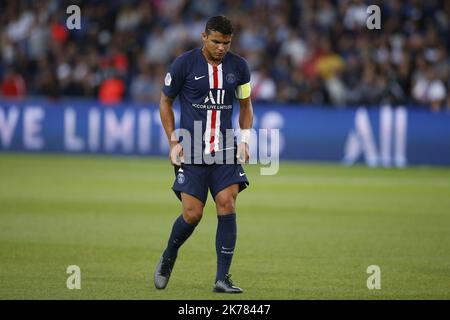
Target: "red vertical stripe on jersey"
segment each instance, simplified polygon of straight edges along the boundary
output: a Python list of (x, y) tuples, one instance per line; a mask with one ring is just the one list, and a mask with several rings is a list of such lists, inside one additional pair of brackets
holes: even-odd
[(218, 88), (218, 70), (217, 66), (213, 66), (213, 72), (214, 88), (218, 89), (216, 88)]
[[(211, 121), (211, 129), (210, 148), (210, 152), (213, 152), (214, 150), (215, 139), (216, 121), (216, 114), (217, 110), (212, 110)], [(214, 88), (217, 89), (218, 87), (218, 71), (217, 66), (213, 66), (213, 76)]]
[(210, 147), (210, 152), (212, 152), (214, 151), (215, 141), (215, 133), (216, 127), (215, 129), (216, 119), (216, 110), (212, 110), (211, 121), (211, 130)]

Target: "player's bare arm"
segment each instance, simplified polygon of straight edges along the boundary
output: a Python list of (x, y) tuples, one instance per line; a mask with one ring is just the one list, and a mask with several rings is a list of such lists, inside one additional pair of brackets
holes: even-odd
[(172, 165), (180, 166), (183, 161), (183, 150), (181, 145), (175, 135), (175, 124), (173, 108), (173, 99), (169, 98), (163, 93), (161, 93), (160, 104), (160, 116), (163, 127), (167, 136), (170, 147), (169, 158)]
[(253, 109), (250, 96), (244, 99), (239, 99), (240, 107), (239, 123), (241, 130), (241, 140), (238, 146), (237, 153), (237, 157), (240, 163), (245, 163), (249, 161), (249, 151), (250, 129), (252, 128), (253, 120)]

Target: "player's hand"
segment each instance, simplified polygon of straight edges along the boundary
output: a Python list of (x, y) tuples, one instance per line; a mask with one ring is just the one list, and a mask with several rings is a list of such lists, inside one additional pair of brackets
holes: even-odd
[(250, 155), (249, 152), (249, 147), (247, 143), (245, 142), (240, 142), (237, 147), (237, 151), (236, 158), (237, 158), (239, 163), (241, 164), (248, 163)]
[(170, 147), (169, 159), (170, 159), (172, 165), (177, 166), (181, 166), (182, 163), (184, 163), (183, 147), (182, 146), (180, 143), (175, 143), (177, 144), (172, 144)]

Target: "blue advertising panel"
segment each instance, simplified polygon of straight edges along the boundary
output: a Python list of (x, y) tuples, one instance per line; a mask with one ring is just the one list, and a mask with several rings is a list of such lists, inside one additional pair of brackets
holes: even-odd
[[(369, 166), (412, 165), (450, 165), (450, 113), (434, 114), (424, 110), (385, 106), (378, 108), (357, 108), (335, 109), (307, 106), (254, 105), (255, 117), (254, 121), (255, 135), (253, 152), (260, 151), (263, 140), (276, 145), (280, 159), (344, 162), (350, 165), (356, 162), (366, 162)], [(141, 155), (153, 155), (166, 156), (168, 151), (167, 139), (162, 127), (157, 106), (142, 106), (127, 104), (107, 108), (95, 102), (71, 102), (55, 103), (36, 101), (13, 102), (0, 100), (0, 151), (54, 152), (96, 154)], [(238, 128), (238, 113), (235, 109), (234, 124)], [(175, 108), (176, 120), (179, 116), (179, 110)], [(273, 128), (277, 131), (278, 135), (272, 135)]]

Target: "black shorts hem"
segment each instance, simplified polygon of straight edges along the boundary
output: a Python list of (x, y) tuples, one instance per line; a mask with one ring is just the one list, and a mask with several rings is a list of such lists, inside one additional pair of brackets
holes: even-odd
[(214, 194), (211, 193), (212, 196), (214, 201), (215, 201), (215, 198), (218, 193), (228, 187), (235, 184), (238, 184), (239, 188), (238, 193), (239, 193), (245, 189), (249, 186), (249, 181), (244, 181), (240, 180), (242, 181), (235, 181), (225, 185), (222, 187)]
[(199, 195), (189, 192), (179, 190), (175, 190), (172, 186), (172, 189), (175, 194), (180, 201), (182, 201), (181, 194), (182, 193), (184, 193), (194, 197), (203, 203), (203, 205), (207, 205), (206, 204), (207, 199), (203, 200)]

